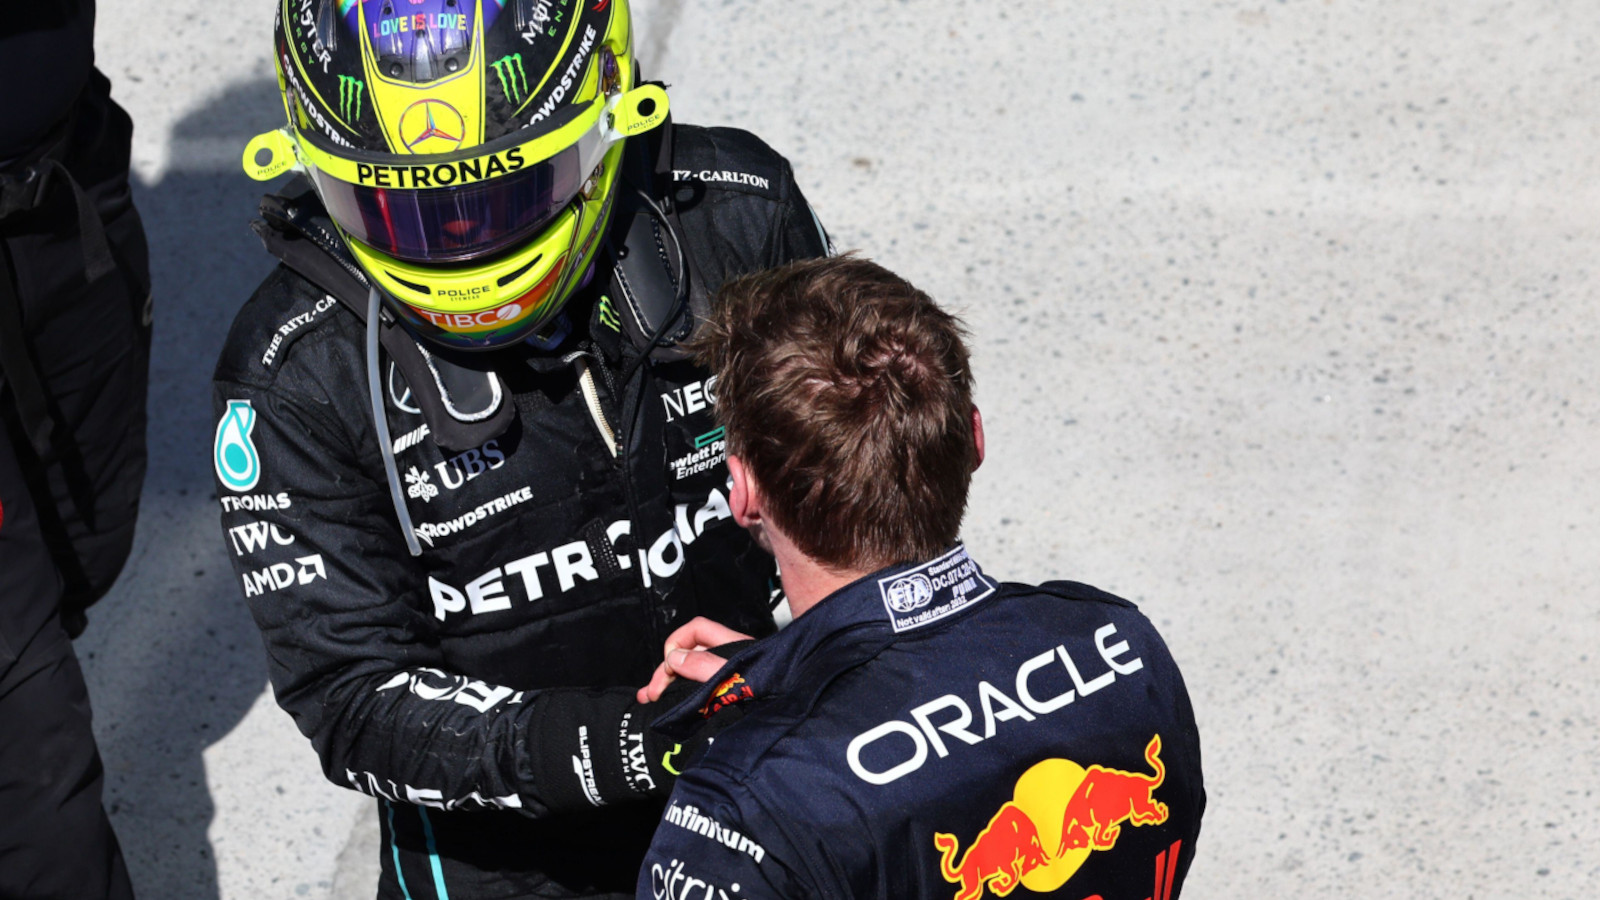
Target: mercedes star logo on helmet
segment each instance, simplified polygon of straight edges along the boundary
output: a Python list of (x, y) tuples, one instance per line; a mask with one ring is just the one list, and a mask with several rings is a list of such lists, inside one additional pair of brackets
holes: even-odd
[(412, 104), (402, 115), (400, 123), (400, 133), (407, 149), (414, 153), (429, 154), (449, 152), (460, 147), (466, 132), (465, 123), (460, 113), (448, 103), (433, 99), (425, 99)]

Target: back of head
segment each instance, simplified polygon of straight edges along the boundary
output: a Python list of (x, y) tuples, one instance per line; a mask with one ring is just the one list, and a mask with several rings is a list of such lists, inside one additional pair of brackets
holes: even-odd
[(741, 459), (760, 485), (765, 514), (811, 559), (838, 570), (868, 571), (936, 556), (956, 541), (977, 456), (972, 422), (971, 379), (961, 323), (906, 281), (871, 261), (847, 257), (803, 261), (726, 284), (695, 342), (700, 358), (717, 373), (718, 416), (727, 428), (730, 452)]

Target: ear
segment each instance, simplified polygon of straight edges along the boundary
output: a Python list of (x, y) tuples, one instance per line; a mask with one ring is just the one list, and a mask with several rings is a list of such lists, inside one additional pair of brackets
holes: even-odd
[(759, 492), (750, 472), (739, 457), (729, 454), (727, 461), (731, 483), (729, 498), (729, 506), (736, 523), (740, 526), (748, 529), (761, 521), (760, 502)]
[(972, 425), (975, 443), (976, 458), (974, 468), (975, 469), (982, 464), (985, 454), (985, 441), (981, 413), (975, 404), (972, 409)]

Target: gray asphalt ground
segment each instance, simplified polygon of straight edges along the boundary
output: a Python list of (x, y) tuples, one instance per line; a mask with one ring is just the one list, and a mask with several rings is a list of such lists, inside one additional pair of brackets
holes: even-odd
[[(669, 82), (678, 119), (749, 127), (787, 155), (838, 243), (888, 264), (967, 316), (991, 453), (977, 480), (965, 535), (990, 572), (1014, 579), (1077, 578), (1134, 598), (1162, 629), (1187, 675), (1203, 732), (1211, 806), (1185, 897), (1589, 897), (1600, 883), (1600, 333), (1592, 259), (1600, 241), (1599, 20), (1580, 2), (1459, 0), (777, 3), (639, 3), (644, 64)], [(243, 141), (281, 121), (269, 60), (272, 3), (100, 3), (99, 61), (137, 122), (138, 197), (153, 243), (158, 320), (151, 406), (152, 459), (135, 558), (81, 640), (109, 776), (107, 800), (143, 898), (370, 898), (377, 850), (369, 801), (324, 782), (310, 748), (270, 699), (259, 642), (224, 558), (210, 476), (209, 372), (230, 318), (269, 265), (245, 227), (259, 190), (238, 171)]]

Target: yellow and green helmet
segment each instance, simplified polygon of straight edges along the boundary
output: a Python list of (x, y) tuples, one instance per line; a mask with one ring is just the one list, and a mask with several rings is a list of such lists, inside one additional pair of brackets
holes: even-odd
[(243, 158), (247, 172), (263, 181), (296, 167), (308, 175), (352, 255), (397, 312), (424, 338), (458, 349), (493, 349), (525, 339), (554, 317), (589, 272), (609, 220), (625, 138), (653, 129), (667, 117), (667, 94), (656, 85), (636, 85), (630, 19), (626, 0), (279, 0), (274, 58), (289, 125), (251, 140)]

